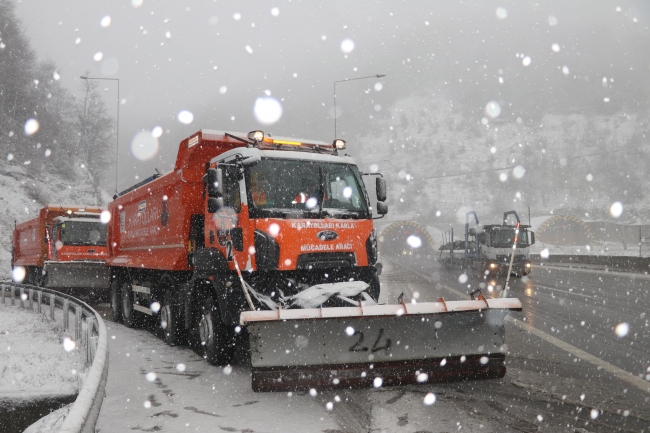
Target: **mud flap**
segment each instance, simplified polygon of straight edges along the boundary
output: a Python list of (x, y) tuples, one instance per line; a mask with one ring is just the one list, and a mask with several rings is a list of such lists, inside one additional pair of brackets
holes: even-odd
[(250, 339), (253, 389), (257, 391), (280, 391), (308, 389), (312, 387), (327, 388), (372, 386), (376, 378), (380, 378), (383, 385), (476, 379), (499, 378), (505, 375), (504, 352), (505, 332), (504, 321), (508, 312), (521, 310), (521, 303), (516, 297), (485, 300), (457, 301), (411, 304), (332, 308), (243, 312), (240, 319), (242, 325), (247, 326)]

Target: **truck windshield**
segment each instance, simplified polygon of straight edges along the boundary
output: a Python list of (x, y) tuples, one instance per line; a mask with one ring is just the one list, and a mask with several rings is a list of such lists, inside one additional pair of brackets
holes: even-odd
[(106, 246), (106, 225), (98, 221), (67, 221), (60, 224), (59, 229), (61, 234), (60, 239), (63, 245), (92, 246)]
[(302, 213), (304, 217), (315, 218), (333, 217), (338, 218), (369, 218), (369, 211), (358, 169), (355, 165), (319, 161), (284, 159), (263, 159), (258, 164), (247, 169), (246, 180), (250, 212), (252, 217), (282, 217), (289, 213)]
[[(505, 248), (512, 247), (514, 240), (515, 232), (514, 228), (505, 228), (503, 229), (497, 229), (493, 230), (490, 236), (491, 246), (497, 248)], [(528, 237), (528, 232), (524, 229), (520, 229), (518, 238), (517, 247), (522, 248), (529, 246)]]

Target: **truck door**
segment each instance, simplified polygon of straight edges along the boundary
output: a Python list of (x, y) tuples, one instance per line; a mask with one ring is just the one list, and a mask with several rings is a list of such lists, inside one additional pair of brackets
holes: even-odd
[(52, 228), (51, 247), (52, 256), (52, 260), (57, 260), (58, 254), (58, 246), (62, 244), (59, 243), (59, 226), (55, 224)]
[(223, 197), (223, 202), (224, 206), (213, 215), (213, 220), (217, 229), (218, 244), (219, 248), (228, 259), (237, 260), (240, 269), (245, 269), (248, 261), (248, 255), (246, 245), (246, 241), (249, 236), (247, 228), (248, 226), (248, 212), (243, 212), (242, 197), (245, 197), (244, 180), (240, 178), (239, 167), (233, 165), (219, 164), (217, 167), (222, 169)]

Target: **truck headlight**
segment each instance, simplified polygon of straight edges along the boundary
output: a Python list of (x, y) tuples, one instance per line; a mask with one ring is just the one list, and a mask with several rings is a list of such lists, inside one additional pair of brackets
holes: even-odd
[(531, 263), (526, 263), (526, 268), (531, 268)]
[(491, 268), (489, 269), (495, 269), (499, 266), (498, 265), (494, 263), (490, 263), (489, 267)]
[(255, 253), (256, 265), (258, 270), (278, 270), (278, 265), (280, 253), (280, 248), (278, 244), (272, 236), (258, 229), (254, 231)]

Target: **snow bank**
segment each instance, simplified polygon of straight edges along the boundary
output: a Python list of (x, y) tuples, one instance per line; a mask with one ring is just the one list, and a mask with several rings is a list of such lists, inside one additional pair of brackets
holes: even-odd
[(63, 332), (61, 323), (53, 322), (49, 317), (25, 310), (17, 306), (4, 305), (0, 302), (0, 399), (5, 401), (13, 399), (25, 400), (35, 395), (66, 395), (79, 393), (78, 373), (82, 366), (80, 355), (77, 349), (67, 353), (62, 345)]
[(59, 431), (72, 407), (72, 403), (52, 412), (48, 415), (40, 419), (26, 429), (23, 433), (49, 433)]

